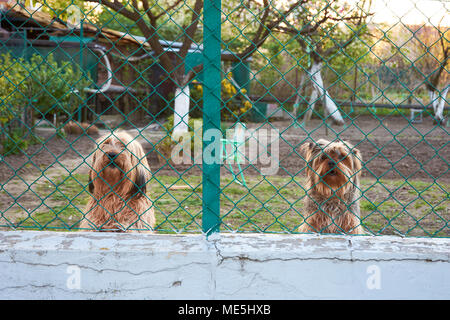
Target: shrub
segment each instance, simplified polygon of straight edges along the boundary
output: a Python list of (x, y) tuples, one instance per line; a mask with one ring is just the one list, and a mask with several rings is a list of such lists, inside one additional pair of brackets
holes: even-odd
[(55, 114), (59, 115), (64, 114), (70, 116), (79, 104), (84, 103), (86, 96), (85, 89), (91, 82), (88, 76), (83, 73), (78, 66), (76, 66), (69, 62), (62, 62), (58, 63), (51, 54), (45, 57), (35, 53), (28, 61), (22, 58), (14, 58), (8, 53), (0, 56), (0, 106), (0, 123), (4, 126), (14, 118), (20, 118), (26, 107), (31, 107), (34, 112), (45, 116), (47, 114)]
[[(246, 94), (247, 94), (246, 90), (237, 88), (230, 80), (233, 76), (231, 72), (229, 72), (226, 77), (221, 80), (221, 100), (223, 103), (221, 107), (221, 116), (223, 121), (244, 121), (247, 113), (252, 107), (252, 103), (247, 98)], [(202, 114), (203, 102), (202, 98), (203, 94), (203, 87), (198, 81), (194, 80), (192, 83), (191, 96), (191, 101), (195, 102), (196, 106), (192, 107), (190, 113), (191, 117), (201, 117)]]
[[(22, 131), (28, 127), (32, 128), (34, 114), (40, 114), (43, 118), (47, 115), (54, 115), (58, 116), (65, 115), (70, 118), (72, 114), (79, 105), (85, 102), (86, 96), (85, 88), (91, 83), (88, 76), (81, 71), (79, 67), (74, 65), (70, 62), (57, 62), (51, 53), (45, 57), (35, 53), (28, 61), (21, 57), (15, 58), (10, 53), (0, 55), (0, 142), (3, 147), (3, 153), (27, 148), (28, 144), (23, 137), (17, 136), (18, 127), (22, 127)], [(13, 126), (11, 122), (15, 119), (25, 123)], [(25, 137), (31, 137), (25, 133)]]
[(27, 149), (30, 145), (35, 144), (40, 142), (40, 139), (37, 137), (28, 135), (22, 128), (16, 128), (11, 130), (1, 142), (2, 149), (0, 153), (6, 156), (8, 155), (21, 153)]

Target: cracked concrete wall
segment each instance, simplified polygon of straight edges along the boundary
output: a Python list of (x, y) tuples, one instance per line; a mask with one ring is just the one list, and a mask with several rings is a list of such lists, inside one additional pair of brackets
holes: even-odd
[(450, 239), (403, 238), (386, 236), (378, 237), (353, 236), (281, 235), (258, 234), (242, 235), (221, 234), (208, 240), (202, 235), (146, 235), (138, 234), (13, 231), (0, 232), (0, 299), (243, 299), (450, 299)]

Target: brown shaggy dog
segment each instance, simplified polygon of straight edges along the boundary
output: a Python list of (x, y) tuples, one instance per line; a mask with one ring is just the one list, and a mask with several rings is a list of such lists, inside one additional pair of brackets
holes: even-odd
[(84, 122), (80, 123), (76, 121), (69, 121), (69, 122), (65, 124), (63, 128), (65, 133), (68, 134), (80, 135), (84, 133), (88, 134), (89, 135), (94, 135), (98, 134), (99, 130), (98, 129), (95, 125)]
[(343, 141), (331, 142), (321, 139), (315, 143), (306, 143), (300, 148), (307, 163), (306, 170), (307, 182), (306, 186), (305, 207), (304, 206), (306, 216), (304, 222), (299, 228), (300, 232), (338, 233), (359, 234), (363, 233), (360, 220), (360, 180), (362, 164), (362, 157), (360, 151), (347, 142)]
[(128, 134), (120, 131), (116, 131), (100, 138), (96, 142), (97, 148), (93, 155), (92, 165), (89, 175), (89, 189), (91, 196), (86, 209), (84, 218), (80, 225), (81, 229), (92, 229), (104, 231), (152, 231), (155, 225), (155, 219), (152, 201), (146, 196), (146, 185), (152, 175), (143, 149), (139, 142)]

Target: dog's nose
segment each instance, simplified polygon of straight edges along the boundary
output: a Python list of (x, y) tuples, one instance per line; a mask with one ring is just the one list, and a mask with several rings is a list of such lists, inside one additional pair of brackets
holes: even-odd
[(114, 152), (111, 152), (107, 153), (108, 157), (112, 160), (114, 160), (117, 156), (118, 154)]

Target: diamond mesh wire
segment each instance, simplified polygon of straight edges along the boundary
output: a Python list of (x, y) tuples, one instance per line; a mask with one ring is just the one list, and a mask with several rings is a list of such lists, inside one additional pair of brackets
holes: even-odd
[[(398, 2), (329, 0), (303, 1), (233, 0), (93, 1), (42, 1), (32, 7), (15, 1), (2, 2), (0, 21), (0, 152), (0, 229), (153, 231), (163, 233), (228, 232), (299, 233), (312, 226), (309, 217), (329, 218), (318, 232), (346, 233), (338, 217), (324, 207), (334, 198), (366, 234), (436, 237), (449, 237), (448, 110), (449, 3), (433, 1), (403, 0)], [(324, 201), (317, 199), (316, 189), (323, 184), (332, 191)], [(102, 143), (111, 136), (118, 150), (113, 157)], [(89, 187), (95, 182), (107, 187), (100, 197)], [(347, 146), (341, 158), (336, 159), (336, 142)], [(346, 184), (335, 187), (328, 174), (339, 176)], [(98, 171), (96, 153), (110, 161)], [(360, 170), (346, 162), (347, 156), (361, 160)], [(97, 225), (91, 213), (98, 210), (104, 217)], [(148, 224), (145, 216), (153, 210), (155, 223)], [(125, 131), (133, 138), (122, 142), (120, 132)], [(127, 166), (115, 163), (115, 157), (126, 159)], [(142, 156), (135, 153), (137, 141), (144, 151)], [(311, 159), (305, 151), (309, 145), (315, 151)], [(351, 186), (353, 198), (348, 201), (346, 187)], [(143, 203), (144, 209), (134, 207), (134, 200)], [(132, 222), (122, 216), (126, 210)], [(319, 164), (330, 166), (324, 171)]]

